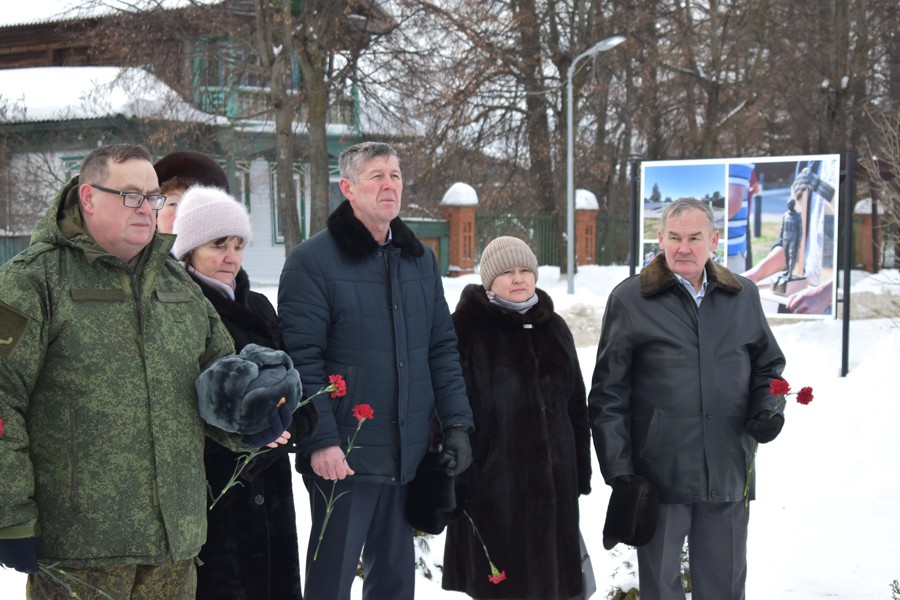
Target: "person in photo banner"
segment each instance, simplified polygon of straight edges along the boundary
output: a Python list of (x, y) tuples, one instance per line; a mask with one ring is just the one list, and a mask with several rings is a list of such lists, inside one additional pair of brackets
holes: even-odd
[[(834, 289), (833, 275), (823, 275), (823, 269), (831, 269), (830, 261), (826, 265), (825, 246), (826, 228), (826, 215), (834, 213), (834, 202), (837, 192), (828, 182), (834, 180), (838, 163), (837, 159), (821, 161), (802, 161), (797, 164), (796, 173), (790, 189), (789, 202), (794, 201), (794, 210), (801, 216), (802, 230), (798, 240), (787, 240), (799, 244), (795, 253), (790, 254), (795, 265), (803, 264), (792, 270), (793, 276), (805, 279), (807, 284), (803, 289), (789, 294), (785, 301), (785, 311), (797, 314), (829, 314), (832, 308)], [(788, 267), (788, 255), (783, 235), (776, 241), (768, 255), (741, 275), (759, 284), (774, 274), (784, 272)]]

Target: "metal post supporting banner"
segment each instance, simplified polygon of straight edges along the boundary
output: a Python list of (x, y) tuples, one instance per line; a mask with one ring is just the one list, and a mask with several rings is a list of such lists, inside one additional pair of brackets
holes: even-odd
[(853, 212), (855, 192), (854, 174), (856, 162), (854, 154), (848, 152), (845, 156), (844, 201), (843, 272), (842, 351), (841, 376), (845, 377), (848, 371), (849, 353), (849, 333), (851, 310), (851, 269), (853, 242)]
[(631, 219), (629, 265), (629, 274), (632, 275), (636, 274), (637, 263), (642, 254), (641, 249), (643, 227), (640, 218), (639, 179), (639, 162), (634, 160), (631, 164), (630, 180), (631, 206)]

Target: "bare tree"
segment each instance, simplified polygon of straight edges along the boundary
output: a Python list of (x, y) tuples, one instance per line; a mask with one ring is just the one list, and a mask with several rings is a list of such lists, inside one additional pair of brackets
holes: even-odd
[[(374, 36), (383, 34), (391, 25), (384, 20), (374, 17), (371, 3), (358, 0), (305, 0), (301, 3), (278, 0), (256, 0), (256, 46), (263, 68), (269, 72), (271, 102), (276, 120), (278, 201), (285, 224), (284, 232), (286, 252), (302, 239), (293, 190), (294, 124), (298, 115), (304, 115), (309, 137), (309, 146), (306, 156), (310, 164), (311, 216), (310, 230), (314, 232), (324, 227), (328, 212), (329, 180), (327, 124), (330, 110), (351, 104), (347, 98), (342, 98), (349, 77), (355, 70), (361, 53), (372, 41)], [(300, 74), (298, 90), (291, 88), (291, 66), (294, 59), (299, 63)]]
[[(579, 65), (574, 77), (576, 186), (591, 189), (601, 201), (601, 223), (621, 223), (629, 204), (629, 163), (634, 160), (836, 152), (857, 148), (878, 131), (876, 116), (894, 114), (900, 95), (897, 0), (840, 0), (806, 3), (778, 0), (393, 0), (393, 21), (385, 23), (373, 0), (308, 1), (228, 0), (222, 6), (245, 6), (243, 34), (254, 56), (242, 64), (268, 82), (271, 109), (285, 111), (282, 119), (275, 117), (278, 134), (279, 203), (284, 216), (294, 209), (292, 161), (286, 152), (310, 160), (313, 195), (313, 230), (320, 227), (327, 211), (328, 177), (325, 113), (358, 92), (377, 131), (403, 147), (407, 187), (421, 204), (435, 202), (454, 179), (475, 184), (486, 207), (555, 211), (560, 224), (565, 213), (565, 75), (573, 57), (609, 34), (623, 34), (629, 41), (611, 53)], [(610, 261), (627, 257), (627, 227), (617, 224), (604, 233)], [(166, 26), (164, 35), (195, 42), (184, 19)], [(297, 146), (298, 123), (307, 123), (310, 144)], [(210, 23), (221, 18), (207, 6), (198, 15)], [(292, 62), (299, 66), (300, 78), (288, 66)], [(127, 29), (131, 45), (139, 37)], [(295, 234), (286, 232), (288, 250)]]
[[(91, 7), (106, 6), (116, 12), (98, 25), (102, 30), (94, 55), (109, 55), (111, 60), (137, 65), (152, 65), (152, 69), (163, 73), (186, 98), (198, 97), (196, 75), (190, 63), (195, 59), (207, 66), (211, 92), (232, 97), (248, 93), (248, 87), (266, 91), (266, 103), (227, 116), (232, 119), (274, 120), (276, 203), (287, 253), (302, 240), (295, 181), (295, 164), (298, 159), (308, 160), (311, 195), (311, 233), (324, 227), (328, 211), (329, 171), (328, 124), (334, 119), (356, 125), (348, 83), (362, 51), (392, 26), (385, 12), (372, 0), (224, 0), (212, 3), (189, 0), (178, 10), (163, 10), (159, 0), (136, 0), (123, 9), (121, 3), (104, 0), (84, 0)], [(220, 98), (205, 97), (209, 110), (223, 112), (227, 109)], [(135, 31), (153, 31), (151, 39), (135, 35)], [(302, 147), (298, 143), (305, 133), (309, 143)]]
[[(873, 120), (877, 128), (864, 143), (865, 152), (859, 159), (867, 175), (866, 182), (873, 205), (872, 210), (876, 211), (875, 200), (877, 199), (884, 211), (884, 221), (891, 226), (896, 235), (900, 234), (900, 108), (892, 114), (873, 115)], [(900, 243), (900, 239), (894, 241)]]
[[(566, 202), (564, 180), (564, 100), (565, 74), (573, 58), (610, 33), (599, 2), (548, 2), (541, 0), (506, 0), (487, 3), (474, 0), (431, 1), (427, 0), (405, 0), (406, 14), (397, 33), (389, 39), (392, 61), (387, 70), (393, 75), (382, 82), (392, 93), (388, 96), (403, 97), (408, 106), (402, 112), (402, 119), (421, 125), (423, 153), (451, 169), (447, 159), (451, 148), (468, 148), (466, 163), (455, 168), (461, 175), (490, 174), (491, 180), (482, 182), (491, 203), (556, 213), (560, 232), (565, 230)], [(604, 69), (580, 69), (573, 83), (581, 107), (581, 90), (589, 80), (605, 79)], [(565, 259), (565, 239), (559, 238), (559, 258)], [(491, 168), (472, 168), (475, 161)]]

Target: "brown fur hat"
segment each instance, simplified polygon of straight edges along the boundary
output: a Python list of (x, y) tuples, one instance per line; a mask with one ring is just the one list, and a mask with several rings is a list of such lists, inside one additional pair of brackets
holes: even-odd
[(224, 170), (217, 162), (207, 155), (199, 152), (191, 151), (179, 151), (168, 154), (154, 164), (160, 186), (169, 180), (177, 177), (209, 187), (217, 187), (229, 192), (228, 178)]

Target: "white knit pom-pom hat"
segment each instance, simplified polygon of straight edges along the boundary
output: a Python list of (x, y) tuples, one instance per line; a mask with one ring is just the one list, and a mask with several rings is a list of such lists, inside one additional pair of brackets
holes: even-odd
[(196, 185), (187, 190), (178, 206), (173, 228), (176, 239), (172, 249), (175, 257), (179, 260), (183, 260), (185, 256), (198, 247), (220, 238), (234, 236), (241, 238), (245, 246), (249, 245), (251, 238), (251, 229), (249, 216), (245, 207), (222, 189)]

